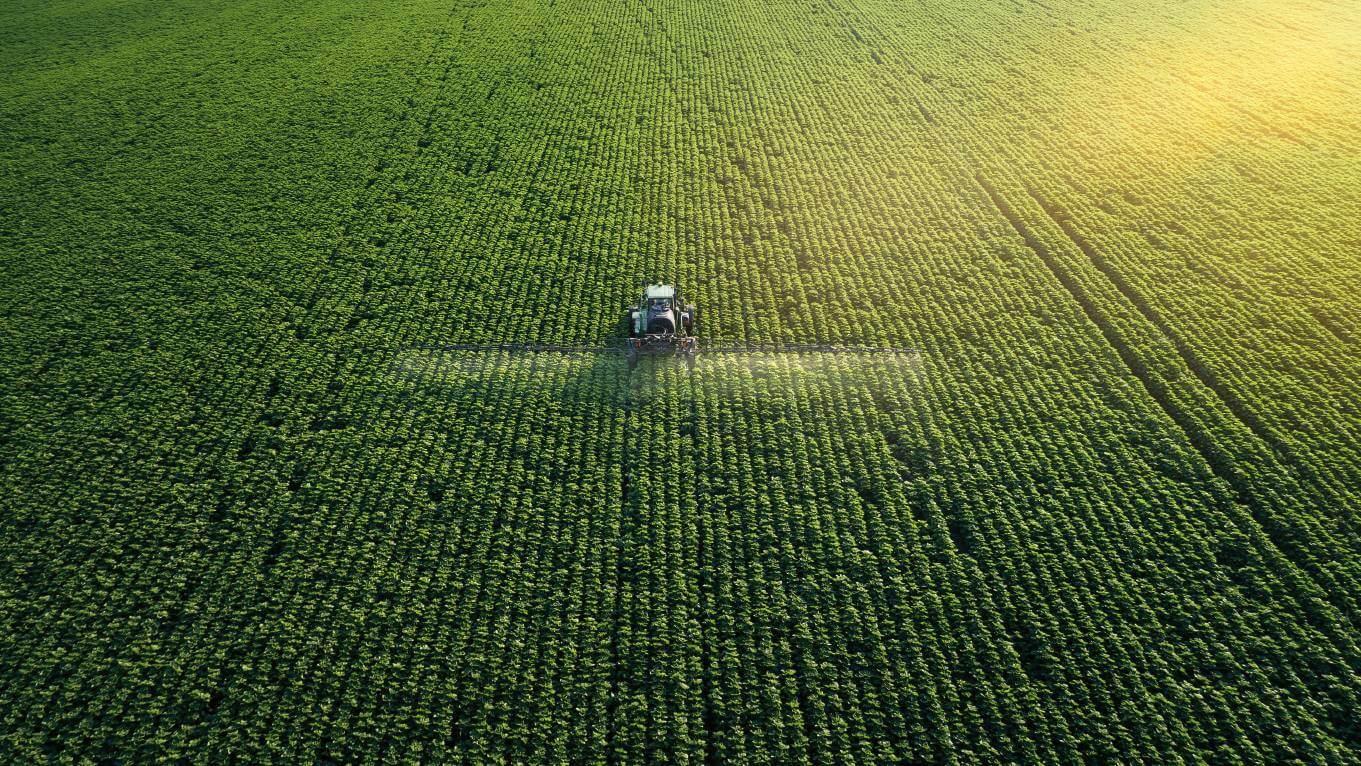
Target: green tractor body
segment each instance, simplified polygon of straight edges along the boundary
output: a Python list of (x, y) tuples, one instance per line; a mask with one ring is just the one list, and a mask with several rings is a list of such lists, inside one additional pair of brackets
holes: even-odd
[(628, 357), (630, 368), (635, 367), (640, 356), (666, 354), (683, 355), (691, 363), (698, 346), (694, 332), (696, 311), (693, 305), (687, 304), (672, 285), (657, 283), (647, 286), (641, 301), (630, 309), (629, 322)]

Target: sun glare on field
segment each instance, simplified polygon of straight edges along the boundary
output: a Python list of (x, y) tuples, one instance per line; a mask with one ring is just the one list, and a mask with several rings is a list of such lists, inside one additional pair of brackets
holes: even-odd
[(1097, 103), (1078, 101), (1080, 119), (1088, 130), (1104, 135), (1127, 153), (1157, 152), (1171, 161), (1194, 162), (1234, 143), (1275, 140), (1295, 145), (1354, 140), (1361, 134), (1361, 93), (1356, 82), (1361, 70), (1361, 23), (1355, 10), (1340, 24), (1334, 7), (1327, 11), (1272, 2), (1218, 4), (1191, 18), (1158, 27), (1168, 35), (1141, 43), (1103, 62), (1091, 96)]

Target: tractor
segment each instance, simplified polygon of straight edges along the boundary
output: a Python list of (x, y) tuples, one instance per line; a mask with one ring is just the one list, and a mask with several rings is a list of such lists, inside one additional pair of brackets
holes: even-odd
[(633, 370), (641, 356), (671, 354), (684, 356), (688, 364), (693, 365), (693, 359), (698, 347), (698, 338), (694, 335), (696, 324), (696, 308), (685, 302), (674, 286), (658, 283), (646, 287), (641, 301), (630, 309), (627, 348), (629, 368)]

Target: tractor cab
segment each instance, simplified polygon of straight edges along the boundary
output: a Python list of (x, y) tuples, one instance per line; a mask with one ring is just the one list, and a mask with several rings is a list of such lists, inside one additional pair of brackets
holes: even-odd
[(684, 304), (673, 286), (657, 283), (648, 286), (645, 290), (642, 300), (631, 312), (630, 336), (636, 337), (682, 335), (690, 332), (692, 328), (693, 308)]
[(644, 298), (650, 305), (659, 306), (669, 309), (673, 300), (676, 296), (676, 292), (673, 286), (657, 283), (646, 288)]
[(651, 312), (661, 312), (670, 311), (676, 296), (675, 287), (658, 283), (647, 287), (643, 298)]

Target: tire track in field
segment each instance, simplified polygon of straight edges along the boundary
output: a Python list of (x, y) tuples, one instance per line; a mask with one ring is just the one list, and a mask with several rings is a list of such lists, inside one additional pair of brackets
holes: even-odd
[[(1073, 226), (1069, 215), (1041, 194), (1029, 183), (1023, 183), (1026, 191), (1052, 221), (1100, 273), (1104, 275), (1126, 300), (1174, 346), (1183, 362), (1207, 388), (1211, 390), (1232, 414), (1259, 439), (1267, 444), (1284, 459), (1289, 458), (1285, 449), (1255, 414), (1249, 411), (1232, 391), (1211, 371), (1204, 365), (1189, 346), (1173, 329), (1096, 250)], [(999, 196), (980, 176), (980, 181), (1003, 213), (1020, 234), (1021, 227), (1013, 212), (1002, 209)], [(1046, 254), (1046, 264), (1058, 274), (1050, 257)]]
[[(1038, 192), (1031, 184), (1023, 182), (1026, 192), (1072, 243), (1136, 310), (1175, 348), (1183, 363), (1243, 426), (1265, 445), (1281, 464), (1298, 472), (1325, 496), (1341, 502), (1337, 488), (1318, 473), (1311, 461), (1302, 459), (1247, 405), (1200, 358), (1183, 338), (1096, 249), (1073, 225), (1072, 218), (1067, 212)], [(1344, 488), (1346, 482), (1337, 480)]]
[(979, 173), (975, 178), (996, 209), (1030, 250), (1034, 253), (1067, 291), (1117, 354), (1168, 417), (1172, 419), (1186, 435), (1189, 441), (1218, 477), (1228, 482), (1241, 495), (1247, 495), (1248, 491), (1238, 478), (1230, 460), (1198, 435), (1203, 430), (1169, 398), (1167, 389), (1121, 337), (1119, 332), (1097, 307), (1093, 300), (1067, 270), (1060, 266), (1048, 248), (1041, 242), (991, 183)]
[[(1300, 624), (1316, 626), (1346, 657), (1346, 664), (1356, 666), (1358, 656), (1353, 637), (1346, 633), (1347, 620), (1330, 606), (1355, 615), (1353, 588), (1342, 584), (1354, 580), (1344, 566), (1325, 561), (1313, 551), (1314, 543), (1327, 541), (1329, 551), (1344, 548), (1336, 532), (1321, 528), (1314, 517), (1292, 518), (1288, 512), (1291, 503), (1281, 501), (1291, 493), (1256, 480), (1249, 466), (1253, 457), (1265, 458), (1268, 465), (1273, 462), (1265, 452), (1249, 448), (1236, 463), (1233, 458), (1242, 445), (1230, 438), (1223, 449), (1217, 447), (1219, 431), (1227, 425), (1222, 415), (1214, 412), (1215, 406), (1208, 393), (1192, 391), (1190, 400), (1182, 398), (1188, 392), (1168, 381), (1161, 399), (1154, 397), (1160, 407), (1172, 406), (1183, 416), (1172, 420), (1189, 437), (1198, 432), (1204, 441), (1189, 438), (1192, 448), (1217, 450), (1241, 484), (1254, 486), (1254, 500), (1229, 504), (1231, 523), (1254, 539), (1263, 556), (1282, 568), (1281, 583), (1292, 592), (1292, 599), (1305, 614)], [(1124, 321), (1138, 322), (1133, 312), (1125, 313), (1102, 287), (1093, 283), (1084, 309), (1101, 330), (1128, 331)], [(1107, 335), (1114, 348), (1140, 356), (1149, 371), (1156, 371), (1164, 360), (1161, 353), (1151, 357), (1142, 353), (1141, 343), (1160, 344), (1151, 330), (1134, 325), (1139, 340), (1119, 346)], [(1090, 276), (1080, 269), (1065, 273), (1055, 267), (1069, 257), (1066, 251), (1035, 249), (1054, 260), (1045, 264), (1075, 299), (1071, 284), (1086, 283)], [(1114, 307), (1113, 321), (1104, 327), (1091, 312)], [(970, 175), (970, 160), (960, 156), (966, 167), (960, 168), (962, 179)], [(952, 105), (943, 102), (942, 114), (949, 115), (953, 110)], [(1027, 244), (1034, 248), (1040, 236), (1031, 235)], [(1238, 486), (1229, 483), (1229, 500)], [(990, 188), (995, 203), (1003, 200)], [(1196, 431), (1186, 431), (1187, 422), (1196, 426)], [(1121, 360), (1138, 373), (1122, 353)], [(1020, 219), (1010, 217), (1014, 230)], [(1061, 248), (1061, 244), (1045, 239), (1051, 246)], [(1214, 466), (1202, 450), (1201, 457)], [(1150, 380), (1138, 375), (1147, 387)], [(1043, 237), (1051, 237), (1046, 230), (1042, 230)], [(1152, 412), (1145, 405), (1139, 409)], [(1207, 473), (1202, 466), (1197, 472)]]
[[(1356, 614), (1355, 600), (1349, 595), (1356, 590), (1346, 584), (1354, 580), (1343, 565), (1334, 564), (1313, 555), (1312, 544), (1326, 540), (1330, 550), (1352, 549), (1339, 537), (1348, 533), (1343, 529), (1322, 528), (1314, 515), (1298, 518), (1278, 513), (1290, 507), (1273, 485), (1262, 486), (1243, 466), (1257, 456), (1280, 464), (1274, 468), (1293, 478), (1303, 478), (1322, 490), (1323, 497), (1344, 508), (1352, 501), (1338, 497), (1347, 494), (1346, 486), (1330, 487), (1314, 478), (1318, 471), (1310, 465), (1296, 475), (1289, 469), (1298, 463), (1263, 451), (1246, 455), (1234, 462), (1241, 445), (1228, 444), (1220, 448), (1217, 422), (1223, 415), (1211, 415), (1212, 421), (1202, 423), (1199, 416), (1214, 405), (1208, 398), (1192, 404), (1178, 403), (1174, 390), (1165, 386), (1155, 399), (1165, 411), (1169, 405), (1182, 414), (1173, 419), (1221, 479), (1230, 474), (1237, 479), (1228, 485), (1240, 498), (1239, 507), (1250, 512), (1241, 522), (1250, 534), (1262, 534), (1273, 551), (1292, 564), (1297, 573), (1286, 578), (1296, 590), (1309, 621), (1329, 635), (1338, 647), (1355, 659), (1355, 640), (1338, 632), (1338, 625), (1352, 625), (1356, 619), (1346, 616)], [(1084, 309), (1118, 351), (1138, 354), (1138, 346), (1114, 345), (1106, 330), (1117, 331), (1115, 324), (1102, 325), (1091, 312), (1100, 312), (1101, 301), (1071, 288), (1078, 282), (1075, 275), (1063, 273), (1054, 257), (1028, 229), (1022, 237), (1031, 248), (1047, 257), (1041, 259), (1075, 299), (1082, 294), (1086, 301)], [(1121, 352), (1121, 357), (1146, 387), (1162, 383), (1158, 379), (1143, 376)], [(978, 174), (976, 180), (987, 187), (990, 198), (1005, 205), (1005, 200)], [(1322, 614), (1317, 607), (1328, 603), (1344, 613)], [(866, 21), (861, 29), (888, 37), (872, 23)], [(1006, 216), (1015, 230), (1021, 219), (1014, 216)], [(1244, 487), (1252, 487), (1251, 501), (1244, 499)], [(953, 107), (945, 102), (943, 112), (949, 115)], [(1220, 460), (1208, 460), (1208, 454), (1219, 454)], [(1259, 419), (1256, 423), (1262, 431), (1268, 431)], [(1301, 575), (1307, 584), (1294, 580)], [(1220, 396), (1213, 388), (1209, 393)], [(1150, 369), (1141, 362), (1142, 370)]]
[[(1283, 539), (1276, 523), (1261, 514), (1272, 504), (1242, 472), (1191, 414), (1175, 402), (1166, 384), (1153, 373), (1072, 275), (1060, 265), (1046, 246), (1042, 243), (992, 184), (979, 173), (975, 178), (995, 207), (1026, 245), (1043, 263), (1068, 292), (1153, 399), (1171, 420), (1182, 430), (1191, 446), (1197, 451), (1215, 476), (1227, 483), (1235, 493), (1235, 502), (1251, 510), (1251, 517), (1275, 549), (1316, 588), (1327, 593), (1337, 594), (1341, 585), (1335, 582), (1331, 573), (1309, 565), (1307, 560), (1289, 540)], [(1316, 594), (1296, 592), (1307, 621), (1332, 638), (1341, 650), (1352, 652), (1355, 648), (1347, 637), (1338, 633), (1336, 626), (1352, 624), (1345, 616), (1317, 608), (1331, 602)], [(1344, 597), (1341, 604), (1332, 603), (1333, 608), (1350, 608), (1350, 599)]]
[(1305, 310), (1325, 329), (1344, 345), (1351, 346), (1357, 345), (1357, 339), (1332, 317), (1317, 309), (1312, 307)]

